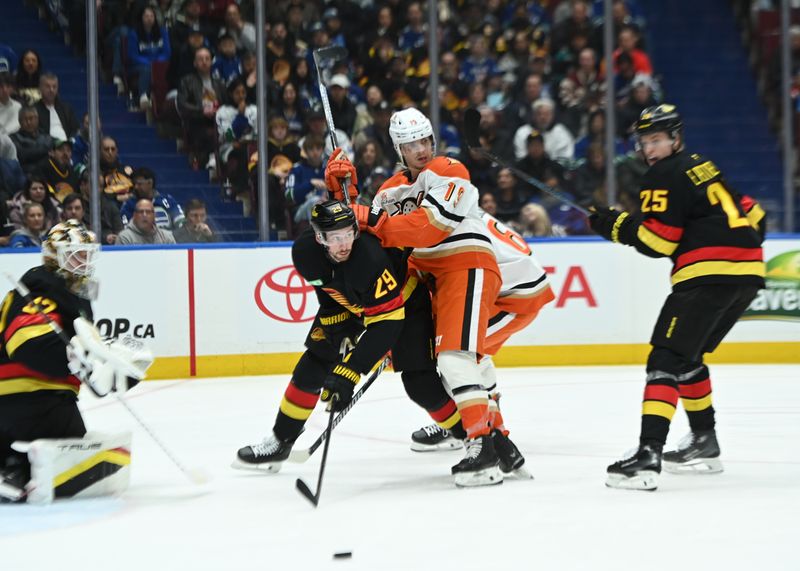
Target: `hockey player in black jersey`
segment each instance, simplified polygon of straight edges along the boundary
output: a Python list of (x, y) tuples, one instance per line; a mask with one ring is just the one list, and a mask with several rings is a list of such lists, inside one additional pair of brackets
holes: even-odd
[(232, 467), (278, 472), (319, 399), (326, 400), (337, 394), (332, 406), (338, 409), (346, 407), (361, 376), (371, 370), (391, 348), (393, 368), (400, 371), (404, 387), (413, 401), (426, 409), (433, 418), (460, 427), (458, 412), (445, 390), (437, 371), (433, 348), (433, 329), (429, 295), (426, 287), (408, 274), (406, 256), (402, 249), (383, 249), (376, 237), (360, 235), (354, 213), (344, 202), (329, 200), (313, 207), (310, 228), (299, 236), (292, 247), (292, 260), (297, 271), (314, 287), (320, 306), (305, 342), (306, 349), (296, 365), (284, 394), (271, 434), (260, 443), (239, 449)]
[[(634, 454), (609, 466), (606, 486), (619, 488), (655, 490), (662, 463), (667, 472), (694, 474), (721, 472), (720, 450), (717, 442), (709, 373), (702, 356), (714, 350), (746, 309), (764, 283), (765, 268), (761, 246), (765, 230), (765, 214), (756, 201), (729, 188), (717, 166), (709, 159), (684, 151), (681, 119), (674, 105), (662, 104), (644, 109), (635, 127), (637, 144), (649, 166), (644, 176), (640, 193), (641, 213), (637, 215), (597, 206), (590, 217), (591, 227), (605, 239), (632, 246), (645, 255), (652, 257), (669, 257), (673, 263), (671, 274), (672, 292), (663, 305), (651, 338), (652, 349), (648, 357), (639, 446)], [(679, 398), (688, 416), (691, 432), (674, 451), (661, 454)]]

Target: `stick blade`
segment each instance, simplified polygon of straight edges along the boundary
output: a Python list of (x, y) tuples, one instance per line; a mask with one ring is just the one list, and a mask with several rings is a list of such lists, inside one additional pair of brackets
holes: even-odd
[(298, 478), (296, 481), (296, 488), (308, 501), (312, 503), (315, 508), (317, 507), (318, 503), (318, 497), (314, 494), (313, 494), (308, 486), (302, 479)]
[(337, 61), (346, 57), (348, 53), (345, 47), (337, 45), (333, 45), (313, 50), (313, 56), (316, 64), (318, 65), (322, 62)]
[(480, 122), (481, 116), (479, 111), (474, 108), (470, 108), (465, 111), (464, 118), (464, 132), (467, 145), (472, 148), (480, 147), (479, 134)]
[(293, 463), (304, 463), (309, 459), (311, 455), (311, 451), (308, 449), (304, 449), (300, 450), (293, 450), (291, 451), (287, 460)]

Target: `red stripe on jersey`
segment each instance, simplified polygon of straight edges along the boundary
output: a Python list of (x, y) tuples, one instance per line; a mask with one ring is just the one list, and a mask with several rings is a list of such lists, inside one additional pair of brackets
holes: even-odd
[(366, 307), (364, 309), (364, 317), (370, 317), (393, 311), (403, 306), (404, 302), (402, 296), (398, 294), (392, 299), (385, 303), (379, 305)]
[(763, 252), (762, 248), (747, 248), (715, 246), (713, 247), (705, 247), (692, 250), (683, 254), (678, 257), (673, 268), (673, 273), (685, 266), (700, 261), (716, 260), (733, 261), (763, 261)]
[(684, 229), (680, 227), (670, 226), (652, 218), (648, 218), (642, 223), (646, 228), (660, 237), (671, 242), (679, 242), (684, 232)]
[(315, 407), (319, 397), (317, 394), (304, 391), (296, 387), (294, 383), (290, 383), (287, 388), (284, 395), (291, 403), (306, 409), (312, 409)]
[(645, 388), (644, 395), (644, 401), (653, 400), (665, 402), (676, 406), (679, 399), (679, 395), (678, 390), (673, 387), (664, 385), (652, 385), (648, 384)]
[[(47, 317), (39, 313), (35, 314), (22, 314), (15, 317), (10, 323), (4, 334), (6, 342), (17, 332), (17, 331), (23, 327), (48, 323)], [(47, 315), (60, 326), (62, 326), (62, 319), (59, 313), (53, 313)]]
[(679, 384), (680, 396), (684, 398), (696, 399), (706, 396), (712, 392), (710, 379), (708, 378), (696, 383), (688, 384)]
[(442, 407), (434, 411), (428, 411), (433, 420), (438, 423), (443, 422), (452, 416), (457, 410), (455, 402), (451, 399)]

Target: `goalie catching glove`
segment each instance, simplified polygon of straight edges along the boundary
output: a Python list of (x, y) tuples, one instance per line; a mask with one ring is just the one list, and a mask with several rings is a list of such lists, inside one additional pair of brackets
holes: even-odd
[(94, 325), (84, 318), (78, 318), (73, 323), (76, 334), (71, 340), (67, 348), (68, 367), (71, 373), (84, 382), (97, 397), (104, 397), (113, 391), (126, 392), (144, 378), (147, 370), (154, 360), (152, 353), (140, 340), (127, 336), (108, 342), (103, 341)]
[(335, 411), (340, 411), (347, 407), (352, 400), (355, 385), (360, 381), (360, 374), (346, 366), (345, 364), (341, 363), (335, 366), (327, 376), (323, 383), (323, 390), (321, 396), (321, 400), (325, 402), (331, 401), (331, 408)]
[(325, 170), (324, 179), (327, 187), (331, 195), (334, 199), (348, 203), (354, 202), (358, 195), (357, 182), (358, 184), (356, 169), (341, 147), (337, 147), (330, 156)]

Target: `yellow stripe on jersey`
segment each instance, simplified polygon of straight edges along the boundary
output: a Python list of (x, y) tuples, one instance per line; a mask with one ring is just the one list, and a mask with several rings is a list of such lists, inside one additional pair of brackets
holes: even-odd
[(292, 403), (284, 397), (281, 402), (280, 407), (280, 411), (291, 418), (297, 420), (304, 420), (308, 419), (313, 411), (313, 409), (303, 408)]
[(681, 282), (691, 279), (705, 276), (720, 275), (735, 275), (739, 276), (750, 275), (765, 277), (765, 264), (762, 262), (739, 262), (717, 261), (709, 261), (707, 262), (699, 262), (686, 267), (673, 274), (671, 278), (671, 282), (673, 286)]
[(765, 211), (761, 207), (759, 204), (755, 204), (751, 209), (746, 215), (746, 217), (752, 227), (756, 228), (765, 215)]
[(659, 236), (643, 225), (640, 225), (637, 234), (638, 239), (647, 246), (653, 250), (667, 256), (672, 255), (677, 248), (678, 243), (667, 240)]
[(365, 326), (385, 320), (403, 320), (405, 317), (404, 306), (397, 309), (387, 313), (380, 314), (373, 316), (364, 316), (364, 324)]
[(41, 390), (68, 390), (78, 395), (79, 388), (70, 384), (53, 381), (48, 381), (30, 377), (14, 377), (16, 378), (5, 380), (0, 380), (0, 396), (5, 395), (38, 391)]
[(48, 324), (43, 324), (41, 325), (33, 325), (20, 328), (20, 329), (13, 334), (6, 344), (6, 350), (9, 357), (13, 358), (14, 352), (24, 343), (34, 338), (53, 333), (52, 327)]
[(447, 257), (459, 254), (467, 254), (476, 252), (481, 253), (490, 253), (494, 258), (494, 252), (489, 243), (486, 243), (486, 246), (476, 244), (474, 245), (448, 248), (438, 247), (434, 250), (417, 248), (413, 251), (412, 256), (419, 259), (427, 259)]
[(413, 276), (409, 276), (402, 290), (401, 295), (404, 302), (408, 300), (413, 293), (416, 288), (419, 284), (419, 281), (417, 277), (412, 275)]
[(671, 420), (675, 412), (676, 408), (670, 404), (660, 401), (647, 400), (643, 402), (642, 409), (642, 415), (649, 415), (660, 416), (670, 420)]
[(69, 469), (53, 478), (53, 488), (57, 487), (94, 467), (102, 462), (107, 462), (121, 466), (130, 465), (130, 453), (123, 452), (118, 450), (105, 450), (77, 464)]
[(681, 401), (685, 410), (691, 412), (698, 411), (706, 409), (712, 405), (712, 398), (710, 394), (698, 399), (693, 399), (681, 397)]

